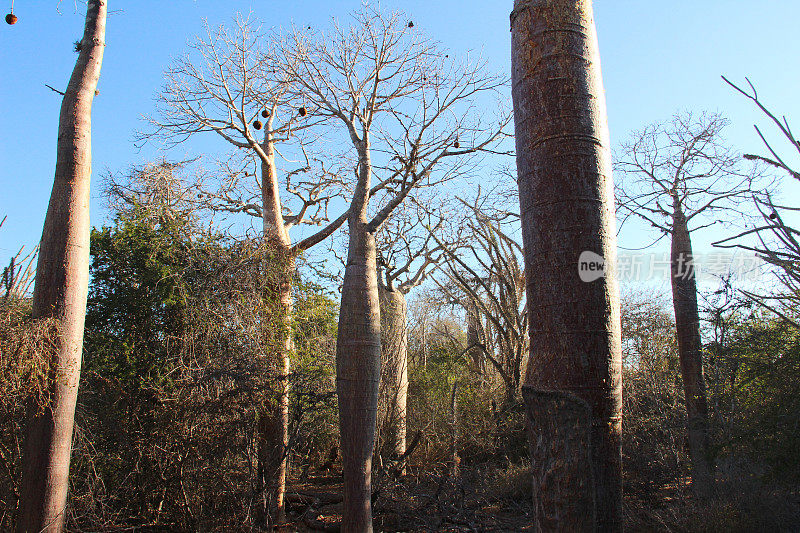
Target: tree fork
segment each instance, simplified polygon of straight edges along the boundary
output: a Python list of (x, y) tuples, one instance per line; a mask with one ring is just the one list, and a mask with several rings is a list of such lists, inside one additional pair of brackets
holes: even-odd
[(100, 73), (104, 51), (107, 4), (106, 0), (89, 0), (81, 49), (62, 101), (60, 112), (55, 176), (41, 240), (33, 298), (33, 318), (54, 318), (59, 326), (55, 352), (52, 356), (53, 378), (47, 393), (47, 405), (41, 406), (34, 400), (28, 401), (25, 442), (22, 459), (22, 478), (16, 531), (21, 532), (60, 532), (65, 525), (69, 469), (75, 410), (81, 367), (83, 334), (88, 290), (90, 225), (89, 214), (91, 163), (91, 108)]
[[(579, 257), (585, 250), (601, 256), (607, 266), (615, 264), (615, 227), (608, 128), (597, 41), (590, 0), (516, 0), (511, 17), (512, 43), (512, 94), (514, 107), (519, 188), (530, 321), (530, 358), (526, 376), (525, 396), (530, 424), (536, 506), (534, 529), (620, 531), (622, 526), (621, 439), (621, 349), (618, 287), (613, 272), (588, 283), (579, 277)], [(589, 462), (588, 475), (574, 475), (576, 462)], [(581, 406), (585, 404), (589, 418), (584, 423), (579, 415)], [(575, 516), (595, 517), (577, 524), (569, 521)], [(552, 442), (542, 449), (538, 439), (547, 437)], [(559, 515), (559, 508), (571, 508), (571, 513)]]

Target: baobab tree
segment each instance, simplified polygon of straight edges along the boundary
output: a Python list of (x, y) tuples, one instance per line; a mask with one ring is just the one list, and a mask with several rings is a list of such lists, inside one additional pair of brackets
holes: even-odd
[(620, 312), (617, 281), (613, 272), (587, 283), (579, 277), (579, 259), (583, 251), (598, 255), (608, 266), (615, 263), (615, 228), (609, 139), (599, 54), (591, 0), (516, 0), (511, 16), (512, 42), (512, 94), (514, 106), (518, 179), (530, 326), (530, 355), (522, 394), (527, 404), (533, 472), (534, 524), (535, 530), (618, 531), (622, 529), (621, 438), (621, 363)]
[(347, 260), (343, 280), (337, 343), (337, 385), (344, 477), (344, 506), (342, 526), (344, 531), (372, 531), (371, 506), (371, 475), (381, 356), (379, 294), (377, 276), (376, 232), (415, 187), (446, 174), (451, 161), (493, 148), (502, 137), (507, 116), (492, 117), (488, 122), (477, 107), (478, 100), (494, 96), (504, 83), (503, 77), (488, 73), (483, 62), (453, 60), (400, 13), (385, 14), (366, 8), (354, 14), (352, 28), (335, 24), (329, 34), (295, 29), (287, 38), (286, 62), (311, 115), (325, 117), (339, 126), (340, 138), (352, 146), (355, 181), (349, 203)]
[[(159, 137), (174, 145), (198, 135), (215, 135), (236, 152), (221, 167), (222, 178), (216, 190), (201, 183), (195, 184), (197, 206), (219, 212), (241, 213), (261, 219), (262, 237), (273, 261), (279, 263), (283, 276), (272, 276), (265, 298), (275, 294), (281, 303), (280, 311), (268, 327), (280, 332), (282, 349), (272, 354), (268, 367), (276, 388), (264, 407), (258, 423), (259, 444), (258, 467), (259, 520), (263, 523), (282, 522), (285, 516), (284, 500), (287, 462), (290, 364), (294, 348), (292, 342), (292, 281), (294, 277), (296, 256), (327, 238), (347, 220), (345, 212), (333, 221), (328, 218), (328, 202), (344, 186), (338, 174), (311, 152), (312, 139), (303, 138), (304, 131), (321, 121), (319, 116), (307, 116), (307, 110), (292, 91), (292, 64), (279, 61), (277, 37), (264, 35), (254, 21), (237, 17), (232, 31), (222, 27), (209, 29), (192, 44), (190, 53), (177, 59), (165, 73), (166, 85), (157, 96), (157, 111), (149, 120), (154, 130), (141, 135), (140, 139)], [(318, 226), (319, 230), (295, 243), (290, 239), (289, 230), (300, 225)]]
[(723, 143), (722, 134), (728, 121), (719, 114), (676, 114), (668, 124), (651, 124), (624, 143), (616, 165), (622, 176), (617, 191), (618, 209), (623, 216), (622, 223), (632, 216), (640, 218), (659, 231), (658, 240), (668, 236), (671, 241), (671, 281), (678, 351), (685, 396), (689, 453), (692, 469), (693, 489), (700, 495), (709, 495), (714, 486), (714, 469), (709, 447), (708, 408), (702, 356), (702, 347), (691, 236), (693, 232), (743, 215), (742, 201), (750, 197), (753, 182), (758, 176), (758, 170), (744, 165), (740, 156)]
[(106, 0), (89, 0), (79, 55), (63, 97), (60, 112), (55, 176), (39, 249), (32, 305), (33, 318), (55, 320), (57, 333), (54, 353), (50, 354), (51, 378), (45, 396), (45, 406), (33, 400), (28, 401), (25, 440), (22, 459), (23, 469), (16, 529), (20, 532), (58, 532), (64, 530), (74, 418), (81, 368), (83, 335), (89, 280), (89, 210), (91, 167), (91, 109), (100, 73), (104, 53), (107, 4)]
[[(436, 268), (443, 255), (443, 249), (433, 241), (432, 234), (425, 229), (425, 223), (434, 227), (436, 231), (442, 231), (445, 221), (441, 213), (435, 223), (431, 224), (433, 216), (419, 205), (420, 197), (416, 196), (413, 201), (405, 204), (384, 224), (376, 237), (377, 249), (377, 264), (381, 325), (381, 346), (382, 356), (379, 411), (384, 417), (379, 423), (384, 451), (393, 459), (403, 458), (406, 451), (407, 422), (408, 356), (407, 306), (406, 298), (410, 291), (424, 282)], [(437, 203), (442, 207), (442, 199), (435, 197), (425, 197), (424, 204), (429, 205)], [(401, 474), (405, 474), (405, 460), (395, 470)]]

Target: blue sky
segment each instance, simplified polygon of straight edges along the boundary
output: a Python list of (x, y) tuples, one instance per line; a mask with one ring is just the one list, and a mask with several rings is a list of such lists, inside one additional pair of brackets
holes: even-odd
[[(597, 0), (595, 8), (612, 139), (614, 145), (649, 122), (667, 119), (677, 110), (720, 111), (733, 120), (726, 138), (741, 151), (758, 152), (762, 150), (751, 124), (765, 122), (752, 105), (721, 82), (720, 74), (741, 82), (746, 75), (757, 85), (761, 98), (775, 110), (800, 122), (800, 106), (795, 89), (800, 86), (800, 72), (796, 67), (800, 49), (796, 23), (800, 18), (800, 3), (795, 0), (676, 0), (669, 2), (634, 0)], [(0, 26), (0, 217), (9, 216), (0, 233), (0, 263), (4, 263), (22, 245), (31, 246), (38, 242), (52, 184), (60, 97), (44, 86), (65, 87), (76, 57), (71, 44), (82, 35), (84, 2), (15, 0), (16, 26)], [(93, 157), (94, 177), (106, 169), (115, 171), (162, 156), (152, 147), (136, 150), (131, 141), (134, 130), (145, 127), (140, 117), (152, 111), (154, 95), (162, 85), (162, 72), (172, 58), (185, 50), (187, 41), (202, 30), (203, 18), (213, 26), (230, 21), (236, 11), (252, 11), (268, 26), (306, 25), (325, 26), (332, 16), (341, 17), (361, 5), (361, 1), (216, 1), (206, 0), (132, 1), (110, 0), (105, 60), (93, 113)], [(510, 72), (509, 1), (438, 0), (381, 1), (383, 8), (403, 9), (415, 23), (455, 52), (480, 51), (497, 70)], [(106, 220), (95, 179), (93, 183), (92, 223), (99, 226)], [(622, 234), (621, 243), (632, 247), (646, 243), (646, 236), (634, 227)], [(165, 154), (177, 159), (196, 152), (188, 145)], [(717, 235), (699, 236), (698, 247), (702, 249)], [(11, 0), (4, 0), (0, 7), (7, 11)]]

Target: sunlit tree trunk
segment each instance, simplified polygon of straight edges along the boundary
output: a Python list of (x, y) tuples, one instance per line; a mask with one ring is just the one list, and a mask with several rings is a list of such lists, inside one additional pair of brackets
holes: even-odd
[(678, 349), (686, 405), (689, 452), (692, 469), (692, 477), (693, 489), (701, 496), (708, 496), (713, 489), (714, 482), (713, 465), (709, 454), (708, 423), (708, 411), (702, 359), (702, 344), (700, 332), (696, 282), (692, 259), (692, 246), (686, 218), (679, 203), (675, 202), (673, 218), (671, 250), (671, 279)]
[(337, 392), (339, 408), (340, 434), (344, 476), (344, 494), (342, 532), (364, 533), (372, 531), (371, 502), (371, 477), (381, 360), (380, 319), (375, 236), (369, 229), (367, 221), (367, 204), (369, 196), (371, 166), (368, 141), (359, 139), (359, 182), (353, 197), (348, 221), (349, 239), (347, 262), (343, 281), (337, 340)]
[[(293, 310), (292, 287), (295, 266), (290, 239), (283, 220), (275, 162), (275, 151), (272, 137), (268, 132), (262, 146), (265, 156), (261, 166), (263, 235), (269, 259), (263, 268), (268, 279), (264, 299), (277, 298), (276, 302), (265, 302), (276, 314), (266, 327), (275, 329), (277, 336), (273, 338), (277, 349), (267, 346), (268, 366), (270, 377), (277, 377), (269, 386), (269, 392), (264, 411), (260, 413), (258, 463), (259, 521), (263, 524), (285, 521), (285, 502), (289, 413), (289, 381), (290, 361), (294, 348), (291, 319)], [(272, 120), (267, 121), (267, 130), (271, 132)]]
[(90, 221), (89, 214), (91, 166), (91, 108), (100, 73), (105, 44), (107, 1), (89, 0), (80, 53), (62, 101), (59, 123), (55, 177), (41, 239), (33, 299), (33, 317), (55, 319), (58, 332), (52, 357), (52, 379), (47, 396), (48, 403), (43, 409), (33, 401), (29, 402), (22, 462), (23, 467), (17, 528), (18, 532), (61, 532), (65, 524), (69, 469), (76, 402), (80, 376), (84, 323), (88, 290)]
[[(381, 381), (386, 397), (387, 411), (384, 427), (385, 441), (393, 456), (400, 457), (405, 453), (407, 428), (406, 420), (407, 406), (408, 380), (407, 306), (405, 296), (400, 290), (387, 290), (380, 286), (381, 343), (383, 363)], [(404, 464), (399, 467), (400, 474), (405, 474), (406, 469)]]
[(586, 282), (579, 275), (579, 258), (585, 250), (601, 256), (609, 266), (615, 263), (615, 228), (609, 140), (597, 42), (591, 0), (516, 0), (512, 18), (512, 90), (515, 117), (517, 162), (530, 322), (530, 357), (523, 393), (528, 410), (533, 467), (534, 529), (548, 531), (620, 531), (622, 526), (621, 438), (621, 355), (618, 287), (613, 274)]
[(485, 373), (485, 362), (484, 347), (486, 342), (484, 330), (480, 314), (474, 303), (469, 299), (466, 305), (467, 327), (467, 341), (468, 353), (474, 370), (480, 377), (483, 380)]

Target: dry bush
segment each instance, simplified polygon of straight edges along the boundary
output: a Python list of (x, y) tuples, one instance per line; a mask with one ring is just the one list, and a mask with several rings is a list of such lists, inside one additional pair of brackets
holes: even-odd
[(38, 406), (45, 406), (47, 399), (47, 384), (51, 377), (51, 361), (57, 347), (58, 337), (57, 321), (53, 318), (32, 319), (28, 302), (24, 300), (1, 298), (0, 303), (0, 396), (5, 404), (21, 404), (29, 398), (33, 398)]
[(21, 474), (20, 456), (22, 447), (22, 436), (26, 408), (43, 409), (48, 403), (48, 384), (53, 380), (51, 364), (58, 340), (57, 321), (52, 318), (35, 319), (31, 317), (29, 300), (0, 296), (0, 509), (0, 530), (9, 530), (13, 523), (13, 514), (18, 502), (18, 485)]
[[(83, 438), (77, 442), (73, 521), (87, 528), (104, 528), (125, 524), (179, 529), (246, 530), (253, 528), (257, 493), (257, 427), (259, 414), (276, 402), (279, 371), (267, 363), (282, 337), (274, 326), (279, 302), (271, 290), (283, 264), (256, 243), (248, 242), (201, 251), (202, 268), (185, 274), (187, 282), (179, 337), (164, 340), (163, 367), (132, 390), (96, 371), (88, 373), (80, 416)], [(289, 378), (299, 400), (292, 414), (292, 442), (297, 444), (299, 433), (309, 433), (308, 425), (317, 421), (312, 414), (330, 408), (332, 391), (325, 387), (324, 370), (299, 364)], [(312, 342), (320, 348), (330, 350), (330, 340), (303, 338), (300, 342)]]

